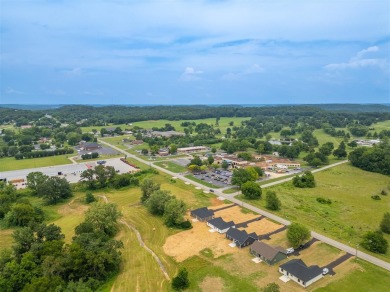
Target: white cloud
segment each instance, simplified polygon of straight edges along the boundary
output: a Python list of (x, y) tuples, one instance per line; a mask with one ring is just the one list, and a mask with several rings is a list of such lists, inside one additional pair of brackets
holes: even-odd
[(187, 81), (191, 81), (200, 79), (200, 77), (199, 75), (203, 74), (203, 71), (197, 70), (196, 70), (192, 67), (186, 67), (184, 71), (181, 76), (181, 80)]
[(5, 91), (6, 94), (9, 94), (20, 95), (25, 93), (23, 92), (10, 87), (8, 87)]
[(224, 75), (222, 77), (223, 80), (236, 80), (240, 79), (240, 77), (247, 75), (260, 74), (266, 71), (265, 70), (265, 69), (257, 64), (253, 64), (253, 65), (241, 72), (233, 73), (231, 72)]
[(330, 70), (356, 69), (368, 67), (378, 67), (382, 69), (386, 69), (388, 67), (388, 63), (387, 59), (379, 58), (363, 58), (369, 53), (379, 52), (379, 47), (375, 46), (366, 48), (360, 51), (347, 62), (338, 63), (334, 63), (324, 66), (325, 69)]

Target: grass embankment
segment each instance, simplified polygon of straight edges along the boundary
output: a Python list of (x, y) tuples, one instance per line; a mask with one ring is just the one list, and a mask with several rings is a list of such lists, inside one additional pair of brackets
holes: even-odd
[(186, 171), (188, 170), (184, 167), (175, 163), (170, 161), (165, 161), (167, 162), (161, 162), (153, 163), (156, 165), (164, 168), (175, 173), (181, 173)]
[(67, 158), (73, 155), (68, 153), (68, 155), (64, 155), (52, 156), (48, 157), (36, 158), (17, 160), (13, 157), (0, 158), (0, 172), (5, 171), (17, 170), (33, 168), (52, 166), (56, 165), (71, 164), (71, 161)]
[[(274, 213), (289, 220), (303, 223), (313, 230), (341, 241), (352, 246), (356, 246), (361, 240), (362, 235), (367, 231), (377, 230), (384, 213), (390, 209), (390, 196), (381, 196), (382, 200), (377, 201), (372, 199), (370, 195), (379, 194), (381, 190), (389, 187), (389, 178), (383, 175), (364, 171), (347, 164), (343, 164), (314, 174), (317, 184), (316, 188), (310, 189), (300, 189), (293, 186), (291, 181), (262, 190), (264, 194), (269, 190), (275, 191), (282, 202), (282, 209)], [(237, 197), (251, 204), (265, 209), (265, 200), (247, 200), (241, 195)], [(333, 201), (330, 205), (320, 203), (315, 200), (320, 197)], [(390, 250), (385, 256), (374, 255), (390, 262)], [(390, 236), (385, 235), (389, 241)]]

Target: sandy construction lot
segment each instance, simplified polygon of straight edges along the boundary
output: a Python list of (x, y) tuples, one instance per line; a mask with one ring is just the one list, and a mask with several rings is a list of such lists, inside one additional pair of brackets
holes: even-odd
[(233, 248), (228, 245), (230, 241), (226, 239), (224, 234), (214, 233), (209, 232), (209, 227), (203, 222), (194, 222), (192, 229), (181, 232), (168, 237), (163, 247), (165, 253), (170, 256), (174, 257), (176, 261), (181, 262), (190, 257), (198, 254), (202, 249), (209, 248), (212, 252), (215, 258), (225, 254), (238, 252), (238, 248)]
[[(241, 211), (243, 209), (239, 206), (235, 206), (219, 211), (215, 212), (215, 217), (222, 217), (222, 219), (228, 222), (229, 221), (234, 221), (236, 224), (251, 220), (260, 216), (261, 215), (255, 215), (251, 213), (246, 214)], [(213, 207), (209, 208), (214, 210), (225, 206), (221, 205), (217, 207)]]
[(274, 231), (284, 226), (270, 221), (265, 218), (264, 218), (259, 221), (256, 221), (248, 224), (248, 227), (244, 228), (239, 228), (240, 230), (244, 230), (248, 233), (250, 233), (254, 232), (258, 235), (263, 235)]

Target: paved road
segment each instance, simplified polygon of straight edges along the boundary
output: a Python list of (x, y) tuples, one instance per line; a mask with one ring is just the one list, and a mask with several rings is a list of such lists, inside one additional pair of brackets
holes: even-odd
[[(312, 231), (311, 235), (315, 238), (321, 241), (358, 257), (378, 266), (390, 271), (390, 263), (384, 261), (363, 252), (320, 234)], [(225, 194), (219, 189), (214, 189), (214, 194), (217, 196), (223, 197), (228, 200), (254, 212), (265, 216), (284, 225), (289, 225), (292, 223), (285, 219), (246, 203), (233, 197), (238, 193), (229, 194)], [(140, 162), (151, 166), (163, 172), (167, 173), (204, 190), (209, 190), (209, 188), (201, 184), (187, 178), (180, 174), (174, 173), (166, 169), (145, 161), (142, 159), (102, 140), (99, 140), (100, 143), (105, 144)], [(311, 171), (314, 172), (318, 172), (348, 162), (345, 160)], [(292, 177), (281, 180), (264, 185), (263, 184), (262, 188), (268, 187), (288, 181), (292, 179)]]

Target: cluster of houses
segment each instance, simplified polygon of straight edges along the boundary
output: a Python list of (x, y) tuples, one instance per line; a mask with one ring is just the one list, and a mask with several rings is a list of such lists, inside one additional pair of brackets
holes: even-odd
[[(267, 263), (269, 265), (273, 265), (287, 258), (288, 254), (291, 253), (290, 249), (285, 249), (279, 246), (271, 246), (260, 240), (260, 236), (254, 232), (248, 233), (244, 230), (237, 229), (243, 224), (237, 224), (232, 221), (226, 222), (220, 217), (215, 217), (215, 212), (218, 210), (211, 210), (206, 207), (202, 207), (191, 211), (190, 214), (195, 220), (202, 222), (206, 222), (207, 226), (210, 227), (213, 232), (217, 232), (221, 234), (225, 234), (225, 238), (232, 241), (229, 245), (233, 247), (243, 248), (249, 246), (250, 252), (258, 262), (262, 261)], [(324, 272), (318, 265), (308, 266), (300, 259), (293, 259), (279, 266), (279, 272), (288, 280), (292, 280), (305, 288), (322, 278), (324, 276)], [(259, 220), (263, 217), (255, 219)]]
[(222, 164), (224, 161), (228, 163), (230, 169), (237, 168), (244, 168), (250, 166), (257, 166), (261, 168), (266, 171), (272, 170), (278, 172), (286, 172), (290, 168), (301, 168), (301, 163), (284, 158), (280, 158), (276, 155), (254, 155), (254, 162), (247, 161), (237, 157), (237, 155), (233, 154), (219, 154), (214, 157), (216, 164)]

